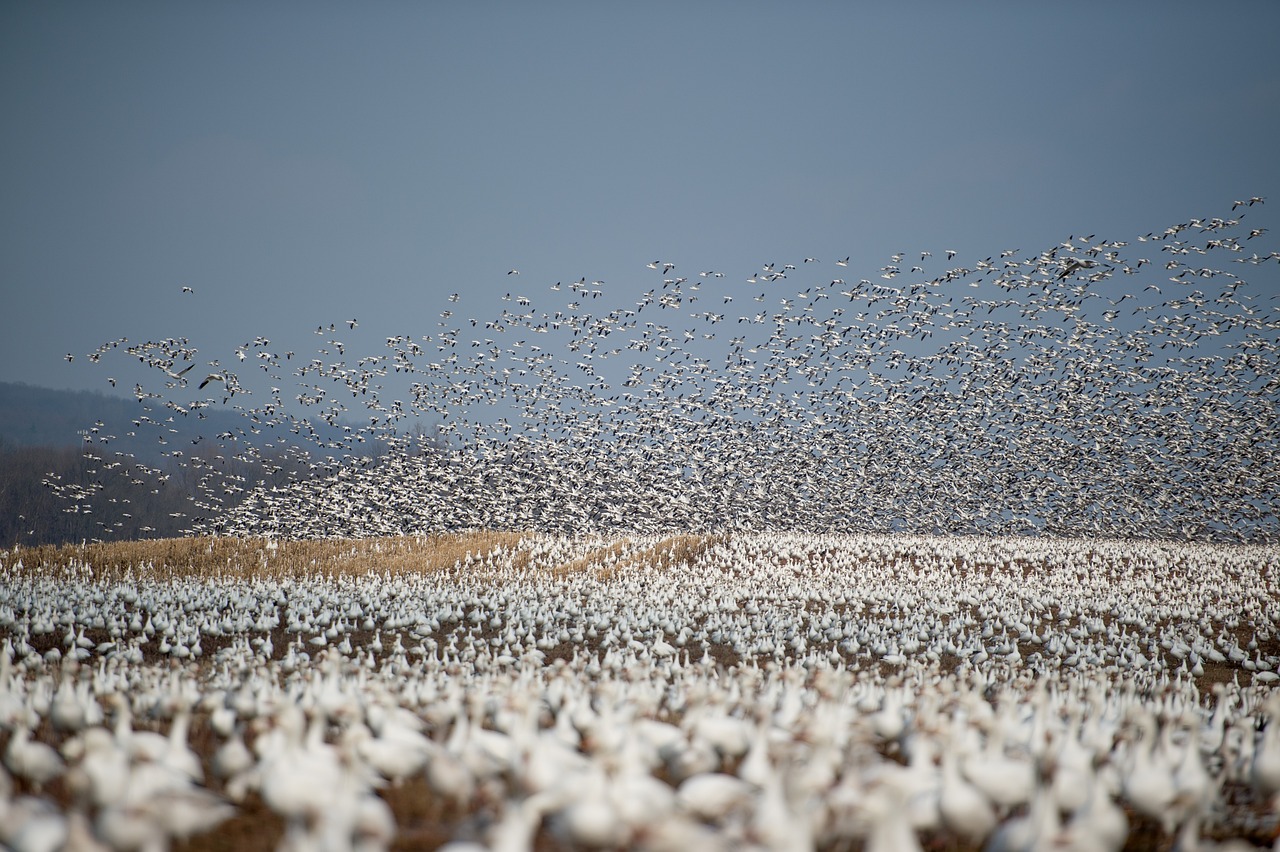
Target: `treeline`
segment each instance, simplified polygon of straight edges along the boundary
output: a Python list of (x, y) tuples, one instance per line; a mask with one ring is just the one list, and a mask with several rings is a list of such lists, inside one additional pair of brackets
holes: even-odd
[[(71, 391), (43, 388), (22, 383), (0, 382), (0, 442), (9, 447), (59, 447), (83, 445), (89, 439), (104, 453), (131, 455), (146, 464), (160, 466), (174, 446), (193, 444), (221, 433), (233, 433), (244, 445), (263, 446), (274, 440), (272, 436), (254, 433), (245, 426), (252, 425), (244, 413), (234, 409), (204, 409), (195, 414), (181, 408), (169, 408), (151, 397), (141, 400), (89, 391)], [(317, 430), (322, 438), (331, 438), (341, 431), (323, 424)], [(164, 443), (156, 439), (161, 435), (167, 439)]]
[(0, 544), (11, 546), (15, 544), (31, 545), (100, 540), (104, 541), (176, 536), (190, 523), (190, 497), (181, 481), (141, 474), (135, 467), (123, 463), (107, 468), (78, 447), (12, 446), (0, 441)]
[[(246, 428), (254, 424), (239, 411), (208, 411), (192, 417), (132, 399), (94, 392), (57, 390), (20, 383), (0, 382), (0, 545), (104, 541), (176, 536), (193, 526), (204, 505), (224, 509), (241, 501), (245, 492), (262, 483), (270, 485), (309, 475), (305, 455), (274, 434)], [(212, 436), (236, 434), (236, 445), (230, 448)], [(322, 434), (341, 432), (324, 424)]]
[(197, 525), (202, 516), (220, 514), (239, 504), (255, 488), (281, 486), (313, 475), (307, 455), (295, 448), (280, 447), (252, 459), (227, 459), (215, 449), (187, 454), (183, 461), (171, 460), (163, 468), (150, 468), (124, 456), (108, 460), (93, 454), (92, 447), (40, 447), (14, 446), (0, 438), (0, 546), (52, 544), (85, 541), (114, 541), (180, 536)]

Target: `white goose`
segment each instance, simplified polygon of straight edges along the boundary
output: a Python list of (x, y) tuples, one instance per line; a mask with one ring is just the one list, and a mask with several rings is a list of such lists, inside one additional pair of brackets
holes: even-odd
[(1119, 852), (1127, 841), (1129, 830), (1129, 821), (1123, 810), (1115, 803), (1113, 794), (1118, 782), (1113, 769), (1105, 760), (1100, 760), (1088, 777), (1086, 800), (1082, 806), (1074, 812), (1062, 832), (1061, 839), (1063, 846), (1073, 852)]
[(28, 782), (37, 794), (47, 784), (62, 775), (66, 766), (55, 748), (31, 738), (31, 729), (40, 721), (33, 711), (27, 711), (14, 729), (4, 755), (4, 765), (16, 776)]
[(939, 809), (941, 818), (947, 829), (973, 844), (981, 844), (996, 826), (997, 818), (991, 803), (978, 789), (963, 778), (959, 769), (959, 757), (952, 748), (944, 748), (941, 755), (942, 777), (939, 798)]
[(1162, 745), (1164, 737), (1157, 737), (1157, 727), (1155, 719), (1145, 708), (1138, 717), (1137, 728), (1143, 739), (1136, 745), (1131, 766), (1123, 778), (1123, 790), (1125, 798), (1141, 813), (1161, 823), (1165, 833), (1171, 832), (1176, 822), (1173, 806), (1177, 795), (1177, 788), (1174, 776), (1174, 767), (1169, 764), (1166, 752)]
[(1029, 759), (1011, 757), (1005, 754), (1005, 731), (1001, 717), (996, 717), (986, 723), (987, 731), (987, 742), (984, 750), (965, 759), (962, 765), (963, 776), (999, 809), (1005, 812), (1029, 801), (1036, 788), (1035, 769)]

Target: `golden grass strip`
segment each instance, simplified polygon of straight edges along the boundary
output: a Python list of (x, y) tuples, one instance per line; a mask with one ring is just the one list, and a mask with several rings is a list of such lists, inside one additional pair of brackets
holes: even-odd
[(676, 565), (690, 564), (703, 556), (712, 548), (727, 541), (728, 537), (724, 535), (683, 534), (665, 538), (649, 546), (635, 550), (627, 555), (625, 559), (620, 559), (603, 568), (600, 573), (602, 578), (607, 578), (626, 568), (638, 567), (644, 569), (667, 570)]
[(634, 542), (630, 539), (625, 539), (611, 545), (594, 549), (579, 557), (568, 562), (554, 567), (552, 571), (557, 577), (576, 573), (592, 567), (597, 568), (602, 574), (629, 550), (634, 547)]
[(289, 541), (258, 538), (198, 537), (54, 546), (20, 547), (3, 553), (0, 564), (11, 576), (58, 573), (86, 573), (103, 580), (148, 577), (164, 579), (194, 577), (280, 578), (321, 574), (335, 576), (444, 570), (483, 558), (499, 550), (516, 551), (526, 536), (519, 532), (483, 532), (385, 538)]

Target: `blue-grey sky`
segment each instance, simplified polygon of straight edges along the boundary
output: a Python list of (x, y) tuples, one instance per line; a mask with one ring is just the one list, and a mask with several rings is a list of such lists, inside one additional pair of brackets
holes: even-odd
[(964, 260), (1014, 248), (1032, 253), (1082, 231), (1124, 240), (1196, 216), (1227, 215), (1233, 200), (1259, 195), (1280, 207), (1280, 2), (904, 3), (325, 3), (47, 2), (0, 4), (0, 275), (5, 331), (0, 337), (0, 379), (108, 391), (107, 374), (83, 357), (106, 339), (187, 336), (210, 358), (228, 359), (235, 347), (263, 334), (300, 353), (316, 347), (315, 326), (357, 318), (371, 352), (389, 334), (429, 334), (454, 292), (467, 316), (492, 316), (515, 279), (535, 294), (554, 281), (601, 280), (619, 303), (653, 286), (650, 260), (672, 261), (685, 275), (712, 268), (744, 279), (765, 264), (850, 258), (849, 273), (868, 277), (895, 252), (958, 250)]

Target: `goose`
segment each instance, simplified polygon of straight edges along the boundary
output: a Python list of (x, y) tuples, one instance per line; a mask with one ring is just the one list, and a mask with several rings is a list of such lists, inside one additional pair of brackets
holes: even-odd
[(627, 844), (631, 832), (622, 818), (610, 781), (602, 767), (593, 764), (584, 772), (585, 776), (557, 790), (565, 799), (563, 807), (557, 809), (552, 816), (554, 829), (574, 846), (582, 848), (615, 848)]
[(86, 730), (78, 737), (65, 743), (62, 750), (69, 759), (76, 759), (68, 782), (79, 797), (98, 808), (113, 804), (123, 796), (130, 778), (130, 757), (106, 728), (94, 727)]
[(467, 808), (477, 793), (478, 787), (477, 781), (461, 757), (446, 749), (435, 750), (429, 757), (425, 770), (425, 779), (430, 790), (440, 799), (441, 803), (450, 803), (459, 808)]
[(26, 796), (11, 799), (8, 790), (0, 790), (0, 842), (15, 852), (57, 852), (64, 848), (69, 836), (69, 827), (67, 819), (52, 802), (42, 797)]
[(114, 848), (160, 849), (168, 847), (172, 840), (185, 840), (212, 830), (233, 815), (234, 808), (212, 792), (192, 785), (189, 779), (175, 774), (158, 765), (146, 764), (134, 770), (126, 790), (119, 800), (103, 808), (95, 819), (95, 833)]
[(952, 748), (943, 748), (941, 754), (941, 765), (942, 775), (938, 803), (940, 818), (947, 829), (972, 844), (979, 845), (988, 837), (999, 821), (991, 802), (979, 790), (964, 779), (959, 768), (959, 757)]
[(1011, 809), (1030, 800), (1036, 789), (1036, 778), (1035, 767), (1029, 760), (1006, 755), (1004, 746), (1006, 733), (1002, 723), (998, 718), (987, 723), (987, 742), (983, 751), (966, 757), (961, 766), (964, 777), (1002, 812), (1006, 813)]
[(1268, 700), (1265, 706), (1269, 721), (1263, 730), (1260, 742), (1254, 750), (1249, 765), (1249, 781), (1260, 794), (1276, 801), (1276, 797), (1280, 797), (1280, 693), (1274, 693)]
[(242, 801), (252, 780), (250, 774), (257, 764), (256, 760), (245, 744), (243, 737), (243, 724), (237, 723), (227, 738), (213, 754), (210, 766), (214, 776), (225, 783), (228, 795), (234, 801)]
[(180, 370), (175, 371), (172, 366), (168, 366), (164, 367), (165, 374), (175, 381), (185, 381), (184, 376), (196, 366), (193, 363)]
[(324, 743), (305, 742), (306, 720), (303, 711), (295, 705), (285, 704), (271, 719), (280, 736), (262, 744), (259, 768), (259, 787), (263, 800), (271, 809), (285, 818), (293, 833), (305, 836), (307, 827), (321, 821), (327, 808), (334, 806), (343, 771), (335, 750)]
[[(480, 849), (486, 849), (490, 852), (522, 852), (534, 848), (534, 838), (545, 816), (561, 805), (562, 801), (555, 790), (532, 795), (522, 799), (506, 801), (497, 820), (487, 833), (487, 845), (480, 845)], [(469, 852), (467, 842), (461, 842), (454, 846), (448, 843), (445, 849), (452, 847), (462, 852)]]
[(1058, 845), (1061, 825), (1056, 803), (1046, 778), (1043, 783), (1036, 785), (1032, 796), (1030, 809), (1027, 814), (1006, 820), (994, 832), (984, 848), (985, 852), (1036, 852), (1043, 849), (1051, 849)]
[(66, 815), (67, 831), (65, 843), (61, 847), (62, 852), (111, 852), (111, 848), (104, 843), (94, 834), (91, 821), (86, 813), (79, 807), (73, 806)]
[(228, 389), (226, 377), (220, 373), (209, 373), (201, 382), (198, 387), (199, 390), (203, 390), (208, 385), (215, 382), (223, 384), (224, 388)]
[(750, 804), (754, 798), (756, 785), (733, 775), (717, 772), (707, 772), (692, 775), (681, 782), (677, 790), (677, 800), (681, 808), (697, 818), (709, 821), (720, 821)]
[(168, 737), (164, 738), (164, 746), (156, 761), (170, 770), (195, 782), (203, 781), (203, 765), (201, 759), (189, 745), (188, 741), (192, 712), (192, 702), (184, 695), (171, 696), (174, 712)]
[(1183, 746), (1183, 754), (1174, 772), (1174, 781), (1176, 792), (1174, 805), (1181, 820), (1186, 821), (1207, 811), (1217, 796), (1217, 786), (1204, 765), (1201, 752), (1200, 726), (1197, 719), (1189, 717), (1183, 720), (1183, 726), (1187, 731), (1187, 738)]
[(35, 792), (39, 793), (44, 786), (62, 775), (65, 770), (64, 762), (55, 749), (47, 744), (31, 738), (31, 729), (40, 721), (33, 711), (28, 711), (13, 730), (3, 758), (3, 763), (13, 774), (29, 783)]
[(1112, 790), (1111, 767), (1103, 756), (1095, 761), (1094, 771), (1089, 775), (1087, 785), (1088, 790), (1085, 803), (1074, 812), (1062, 832), (1062, 846), (1075, 852), (1088, 852), (1093, 849), (1099, 852), (1119, 852), (1124, 846), (1129, 834), (1129, 821), (1123, 810), (1113, 801)]
[(677, 812), (677, 794), (668, 784), (650, 775), (652, 767), (638, 748), (625, 748), (622, 752), (605, 758), (604, 765), (609, 782), (609, 791), (620, 821), (627, 826), (632, 837), (641, 837), (649, 827), (673, 818)]
[[(1055, 737), (1051, 735), (1045, 750), (1052, 750), (1054, 771), (1052, 781), (1055, 802), (1063, 813), (1073, 813), (1084, 805), (1089, 791), (1089, 780), (1093, 772), (1092, 766), (1093, 756), (1072, 733), (1076, 725), (1072, 724), (1062, 735)], [(1079, 713), (1074, 710), (1072, 718), (1077, 720)]]
[(1163, 830), (1167, 833), (1173, 830), (1176, 820), (1174, 805), (1177, 793), (1173, 767), (1169, 765), (1167, 755), (1162, 745), (1162, 737), (1157, 737), (1156, 721), (1149, 711), (1141, 710), (1137, 729), (1142, 738), (1137, 744), (1131, 766), (1123, 778), (1123, 792), (1126, 799), (1142, 814), (1161, 823)]
[(133, 769), (125, 796), (99, 813), (100, 824), (111, 824), (116, 817), (126, 820), (148, 820), (166, 840), (185, 840), (212, 830), (235, 814), (235, 807), (208, 789), (196, 786), (190, 778), (163, 766), (144, 764)]
[(864, 803), (865, 818), (869, 824), (864, 847), (869, 852), (923, 852), (919, 840), (907, 816), (907, 805), (908, 793), (897, 784), (897, 773), (890, 773), (874, 782)]
[(432, 751), (436, 746), (420, 734), (405, 730), (384, 730), (382, 736), (374, 737), (371, 731), (362, 723), (356, 722), (344, 732), (344, 739), (350, 741), (359, 757), (380, 774), (399, 787), (409, 776), (415, 776), (424, 771)]
[(85, 697), (81, 695), (77, 687), (73, 682), (73, 676), (77, 666), (74, 662), (68, 662), (64, 667), (61, 683), (54, 695), (50, 710), (49, 718), (55, 730), (74, 733), (84, 728), (88, 722), (89, 711), (85, 704)]
[(878, 738), (886, 742), (898, 739), (906, 728), (905, 698), (898, 688), (889, 688), (885, 693), (881, 707), (870, 719), (871, 728)]

